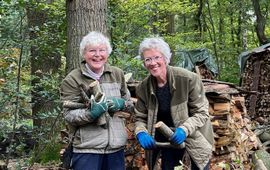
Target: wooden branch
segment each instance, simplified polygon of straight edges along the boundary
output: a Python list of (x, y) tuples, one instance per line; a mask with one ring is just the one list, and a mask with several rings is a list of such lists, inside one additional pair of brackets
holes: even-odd
[[(89, 89), (88, 89), (91, 95), (92, 94), (93, 94), (95, 98), (95, 101), (98, 102), (103, 99), (101, 98), (105, 96), (104, 95), (102, 92), (98, 81), (95, 81), (89, 84)], [(107, 123), (106, 119), (106, 116), (107, 115), (103, 114), (97, 119), (97, 125), (104, 126), (105, 128)]]
[(120, 111), (118, 111), (113, 114), (117, 116), (118, 116), (118, 117), (127, 119), (128, 118), (132, 115), (131, 114), (126, 112)]
[(81, 95), (84, 102), (89, 103), (90, 103), (90, 97), (89, 99), (90, 94), (88, 90), (84, 84), (81, 84), (80, 87)]
[(69, 101), (64, 101), (63, 103), (63, 107), (66, 108), (72, 109), (87, 108), (88, 106), (86, 104), (80, 103)]
[(156, 142), (155, 145), (156, 143), (156, 147), (161, 148), (168, 148), (183, 149), (184, 148), (183, 145), (178, 145), (172, 144), (169, 142)]
[[(173, 137), (174, 132), (165, 124), (161, 121), (157, 122), (154, 126), (157, 130), (163, 134), (170, 142), (171, 140), (172, 135)], [(170, 147), (175, 147), (177, 146), (179, 148), (184, 148), (185, 146), (185, 144), (183, 143), (179, 145), (169, 144), (172, 146)]]
[(95, 81), (89, 84), (89, 90), (91, 94), (96, 94), (97, 92), (101, 92), (101, 87), (100, 89), (99, 82), (97, 81)]
[(172, 138), (171, 137), (174, 133), (168, 126), (161, 121), (160, 121), (153, 126), (160, 132), (168, 139)]

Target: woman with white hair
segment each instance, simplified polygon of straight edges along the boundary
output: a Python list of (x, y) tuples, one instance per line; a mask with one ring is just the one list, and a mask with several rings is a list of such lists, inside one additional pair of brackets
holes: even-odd
[[(89, 85), (95, 81), (98, 81), (101, 97), (96, 100), (94, 92), (88, 94), (91, 101), (90, 105), (85, 108), (64, 108), (64, 118), (68, 125), (70, 136), (74, 135), (73, 146), (72, 169), (77, 170), (125, 170), (124, 148), (127, 140), (127, 135), (123, 119), (114, 114), (117, 111), (123, 110), (130, 112), (133, 106), (127, 86), (125, 82), (124, 74), (122, 70), (114, 66), (110, 66), (107, 62), (112, 49), (108, 38), (101, 33), (94, 31), (86, 35), (82, 40), (80, 44), (80, 53), (84, 60), (82, 62), (80, 66), (69, 73), (62, 82), (60, 90), (61, 94), (61, 100), (64, 102), (68, 101), (78, 103), (86, 103), (82, 99), (83, 97), (81, 87), (89, 87)], [(99, 121), (102, 116), (103, 118), (103, 124)]]
[[(180, 164), (178, 160), (182, 160), (184, 153), (187, 151), (191, 158), (191, 170), (204, 169), (209, 169), (209, 161), (212, 155), (213, 141), (213, 132), (208, 111), (208, 102), (205, 95), (203, 85), (198, 75), (182, 68), (169, 66), (171, 55), (170, 47), (161, 37), (154, 37), (144, 39), (139, 46), (139, 53), (146, 69), (150, 74), (136, 87), (137, 102), (135, 105), (135, 133), (138, 141), (145, 150), (147, 163), (150, 170), (155, 169), (158, 155), (161, 155), (161, 166), (162, 170), (174, 170), (174, 167)], [(161, 121), (174, 130), (173, 134), (169, 139), (163, 136), (163, 134), (155, 129), (154, 124)], [(170, 142), (171, 146), (180, 145), (184, 142), (186, 146), (182, 149), (170, 148), (163, 148), (156, 142)]]

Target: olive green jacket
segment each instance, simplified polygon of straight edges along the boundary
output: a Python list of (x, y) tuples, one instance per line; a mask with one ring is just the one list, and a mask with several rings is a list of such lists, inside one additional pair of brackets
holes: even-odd
[[(199, 168), (203, 169), (206, 165), (211, 157), (212, 153), (214, 139), (213, 136), (213, 131), (208, 112), (208, 101), (205, 95), (203, 85), (199, 77), (194, 73), (178, 67), (167, 66), (167, 80), (169, 83), (170, 91), (172, 96), (171, 103), (171, 114), (175, 127), (182, 127), (186, 133), (187, 137), (185, 141), (186, 149), (191, 157)], [(158, 101), (155, 92), (157, 82), (153, 76), (149, 75), (137, 86), (136, 91), (138, 100), (135, 106), (135, 134), (144, 131), (154, 136), (155, 134), (155, 128), (152, 126), (157, 122)], [(146, 151), (146, 155), (150, 168), (151, 156), (151, 151)]]
[[(76, 132), (73, 144), (74, 148), (74, 152), (81, 153), (112, 153), (124, 148), (127, 140), (127, 134), (125, 128), (124, 120), (116, 116), (107, 116), (106, 118), (108, 127), (107, 128), (97, 125), (97, 121), (92, 119), (89, 113), (90, 112), (88, 108), (72, 109), (63, 108), (64, 116), (66, 122), (67, 122), (70, 132), (71, 137), (73, 135), (76, 129), (78, 129)], [(102, 91), (105, 93), (106, 97), (120, 97), (126, 99), (127, 108), (132, 109), (133, 105), (130, 99), (130, 94), (128, 90), (126, 85), (123, 71), (120, 69), (106, 64), (102, 75), (100, 78), (99, 83)], [(81, 83), (86, 86), (86, 87), (95, 80), (88, 74), (84, 61), (79, 69), (75, 69), (68, 74), (63, 81), (60, 88), (61, 100), (63, 101), (82, 102), (82, 98), (80, 88)]]

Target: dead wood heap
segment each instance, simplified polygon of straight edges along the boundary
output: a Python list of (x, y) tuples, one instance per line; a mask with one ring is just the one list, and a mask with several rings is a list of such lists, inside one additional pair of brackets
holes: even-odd
[[(148, 170), (146, 163), (144, 152), (144, 150), (140, 147), (139, 143), (138, 143), (134, 133), (135, 127), (134, 115), (131, 115), (130, 117), (126, 119), (126, 128), (128, 135), (128, 140), (125, 149), (125, 160), (126, 168), (127, 170), (131, 169), (144, 170)], [(133, 100), (136, 101), (135, 97)]]
[(211, 83), (207, 82), (209, 83), (204, 83), (205, 88), (207, 97), (209, 102), (209, 112), (211, 116), (211, 121), (213, 126), (214, 132), (215, 144), (213, 154), (211, 161), (211, 169), (222, 169), (221, 167), (225, 165), (230, 167), (234, 169), (251, 169), (251, 163), (250, 152), (257, 147), (257, 142), (255, 133), (251, 129), (251, 122), (247, 116), (247, 112), (245, 104), (245, 99), (236, 89), (224, 84)]
[(265, 121), (262, 123), (268, 123), (269, 125), (270, 119), (270, 47), (263, 49), (258, 50), (260, 51), (255, 51), (248, 57), (244, 66), (244, 71), (242, 75), (242, 81), (241, 83), (243, 88), (249, 91), (254, 91), (258, 93), (248, 94), (247, 93), (246, 99), (248, 111), (250, 116), (255, 119), (262, 117), (261, 121)]

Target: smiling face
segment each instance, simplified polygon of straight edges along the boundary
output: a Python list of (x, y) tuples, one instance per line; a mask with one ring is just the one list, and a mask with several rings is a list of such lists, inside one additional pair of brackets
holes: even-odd
[(156, 77), (158, 81), (166, 80), (166, 62), (162, 53), (155, 49), (148, 49), (143, 52), (144, 65), (147, 70), (149, 71), (152, 76)]
[(98, 74), (99, 73), (103, 70), (103, 66), (104, 66), (108, 59), (109, 54), (108, 53), (108, 49), (107, 51), (106, 45), (92, 45), (87, 47), (86, 46), (84, 53), (84, 58), (86, 62), (92, 71)]

